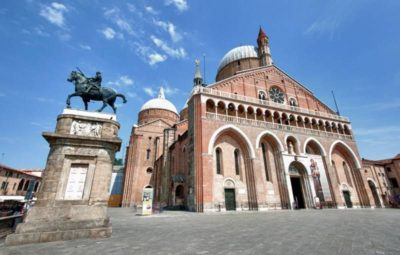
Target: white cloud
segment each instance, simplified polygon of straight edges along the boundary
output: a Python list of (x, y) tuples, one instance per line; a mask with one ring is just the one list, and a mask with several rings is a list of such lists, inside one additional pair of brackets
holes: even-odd
[(142, 57), (142, 59), (150, 65), (152, 66), (158, 63), (163, 62), (166, 60), (167, 60), (167, 56), (163, 54), (161, 54), (152, 49), (151, 47), (143, 45), (137, 42), (136, 42), (132, 44), (137, 54)]
[(117, 18), (116, 17), (115, 22), (120, 29), (130, 34), (135, 34), (132, 28), (129, 23), (125, 20), (121, 18)]
[(69, 33), (61, 32), (57, 32), (57, 35), (60, 40), (66, 42), (64, 41), (69, 41), (71, 39), (71, 35)]
[(189, 6), (188, 5), (186, 0), (166, 0), (165, 3), (167, 5), (171, 5), (171, 4), (175, 6), (180, 12), (182, 12), (188, 9)]
[(121, 14), (119, 9), (117, 8), (113, 8), (111, 9), (107, 9), (104, 13), (105, 17), (107, 18), (117, 25), (120, 30), (125, 32), (131, 35), (136, 35), (136, 34), (132, 28), (131, 24), (129, 23), (127, 19), (124, 18)]
[(131, 98), (138, 98), (138, 95), (136, 93), (132, 92), (127, 92), (127, 96)]
[(154, 24), (164, 29), (170, 35), (171, 39), (175, 42), (177, 42), (182, 39), (182, 38), (181, 34), (176, 31), (176, 27), (173, 23), (169, 22), (167, 22), (159, 20), (153, 20)]
[(64, 15), (68, 10), (66, 6), (60, 3), (54, 2), (50, 4), (52, 5), (47, 6), (43, 6), (39, 14), (46, 19), (51, 23), (59, 27), (63, 28), (65, 24), (65, 19)]
[(176, 49), (171, 48), (167, 43), (156, 37), (152, 35), (151, 38), (154, 44), (161, 49), (167, 54), (172, 57), (177, 58), (182, 58), (186, 57), (186, 52), (184, 48), (180, 47)]
[(109, 40), (114, 39), (114, 38), (116, 35), (116, 33), (112, 28), (108, 27), (102, 30), (101, 29), (101, 33), (105, 36), (104, 37)]
[(148, 55), (148, 59), (149, 61), (147, 62), (151, 65), (154, 65), (158, 63), (163, 62), (167, 59), (167, 56), (159, 54), (160, 53), (152, 53)]
[(328, 33), (332, 37), (339, 26), (340, 24), (339, 20), (335, 17), (329, 17), (321, 19), (315, 21), (306, 29), (305, 33), (306, 35), (313, 34), (319, 34)]
[(177, 88), (173, 87), (171, 87), (167, 85), (167, 86), (164, 87), (164, 90), (165, 94), (169, 96), (174, 95), (180, 92), (181, 91)]
[(34, 29), (34, 33), (37, 35), (45, 37), (51, 36), (46, 32), (44, 31), (42, 27), (35, 27)]
[(144, 87), (143, 90), (145, 93), (151, 97), (154, 97), (156, 94), (156, 92), (153, 88), (149, 87)]
[(91, 50), (92, 50), (91, 46), (85, 44), (81, 44), (79, 45), (81, 49), (90, 51)]
[(117, 80), (108, 82), (109, 85), (114, 85), (118, 87), (123, 87), (132, 86), (134, 84), (134, 80), (132, 79), (127, 75), (121, 75)]
[(155, 15), (157, 15), (159, 12), (155, 10), (152, 6), (145, 6), (145, 10), (149, 13)]

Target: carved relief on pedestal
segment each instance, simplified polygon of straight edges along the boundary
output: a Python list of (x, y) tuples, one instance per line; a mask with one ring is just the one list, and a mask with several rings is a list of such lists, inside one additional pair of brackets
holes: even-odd
[(77, 135), (86, 136), (97, 137), (101, 137), (102, 126), (100, 123), (96, 122), (87, 122), (76, 120), (75, 119), (72, 123), (71, 127), (70, 134)]

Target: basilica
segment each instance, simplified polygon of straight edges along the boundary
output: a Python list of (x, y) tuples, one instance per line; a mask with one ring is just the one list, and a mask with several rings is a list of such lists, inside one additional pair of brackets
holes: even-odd
[(162, 87), (157, 97), (145, 103), (138, 114), (138, 123), (133, 126), (126, 155), (125, 174), (122, 201), (122, 206), (129, 207), (143, 204), (145, 190), (151, 190), (154, 207), (163, 207), (203, 212), (234, 210), (259, 210), (286, 209), (384, 207), (384, 189), (377, 189), (377, 181), (365, 177), (350, 120), (334, 111), (316, 97), (311, 91), (273, 63), (267, 34), (260, 28), (255, 45), (247, 45), (234, 48), (227, 52), (220, 62), (214, 84), (204, 85), (197, 61), (191, 96), (180, 113), (173, 104), (166, 99)]

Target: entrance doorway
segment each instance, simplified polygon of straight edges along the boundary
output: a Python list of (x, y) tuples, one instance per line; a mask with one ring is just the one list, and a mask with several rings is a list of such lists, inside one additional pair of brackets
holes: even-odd
[(349, 191), (343, 191), (343, 194), (347, 208), (352, 208), (352, 204), (351, 200), (350, 193)]
[(293, 194), (293, 197), (296, 204), (296, 208), (294, 209), (302, 209), (306, 208), (305, 205), (304, 197), (302, 187), (301, 181), (300, 177), (291, 177), (291, 182)]
[(235, 192), (235, 189), (225, 189), (225, 206), (227, 211), (230, 210), (236, 210)]
[(381, 205), (378, 193), (377, 194), (377, 190), (375, 184), (370, 180), (368, 180), (368, 183), (372, 193), (374, 200), (376, 208), (377, 207), (381, 207)]
[(175, 206), (183, 206), (184, 202), (184, 189), (183, 185), (179, 185), (176, 187), (175, 196)]

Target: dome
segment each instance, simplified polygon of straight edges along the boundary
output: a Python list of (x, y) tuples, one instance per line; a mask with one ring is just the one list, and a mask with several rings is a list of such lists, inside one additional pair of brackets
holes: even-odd
[(165, 100), (164, 91), (162, 87), (161, 86), (160, 91), (158, 97), (150, 100), (145, 103), (141, 108), (140, 111), (146, 110), (149, 109), (162, 109), (167, 110), (173, 112), (178, 115), (177, 109), (176, 108), (171, 102), (166, 99)]
[(218, 72), (224, 67), (230, 63), (241, 59), (252, 58), (258, 58), (258, 52), (257, 47), (249, 45), (245, 45), (247, 46), (243, 46), (237, 47), (231, 50), (227, 53), (225, 55), (220, 62), (218, 69)]

